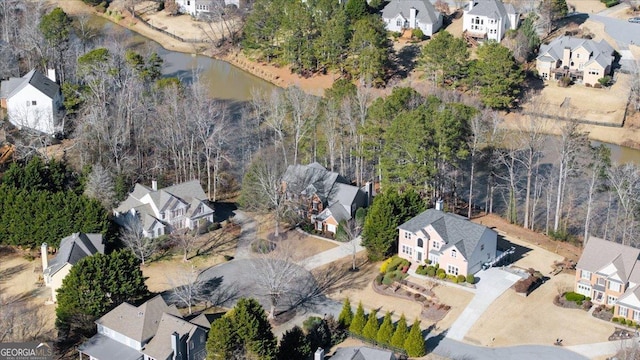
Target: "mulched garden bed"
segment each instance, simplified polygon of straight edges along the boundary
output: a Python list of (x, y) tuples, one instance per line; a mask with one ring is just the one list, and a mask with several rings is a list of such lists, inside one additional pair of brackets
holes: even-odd
[(616, 327), (613, 334), (608, 338), (609, 341), (622, 340), (629, 339), (635, 336), (637, 332), (630, 330)]
[(590, 301), (585, 301), (580, 305), (573, 301), (569, 301), (565, 299), (565, 297), (560, 295), (556, 295), (553, 300), (554, 305), (565, 308), (572, 309), (581, 309), (587, 311), (591, 308), (592, 304)]
[(611, 321), (612, 317), (613, 317), (613, 313), (607, 309), (602, 304), (595, 309), (594, 310), (592, 315), (597, 318), (603, 320), (607, 321)]
[(393, 296), (420, 303), (422, 306), (421, 316), (426, 319), (432, 321), (438, 321), (444, 318), (450, 309), (450, 306), (439, 302), (434, 292), (419, 285), (407, 281), (397, 282), (397, 281), (390, 285), (379, 284), (374, 280), (372, 286), (375, 292), (384, 295)]

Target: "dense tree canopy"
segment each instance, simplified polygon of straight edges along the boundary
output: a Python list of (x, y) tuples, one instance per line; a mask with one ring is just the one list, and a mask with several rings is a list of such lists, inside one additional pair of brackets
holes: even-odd
[(96, 319), (123, 302), (132, 302), (140, 299), (148, 294), (139, 262), (129, 250), (119, 250), (108, 255), (100, 254), (86, 257), (73, 266), (58, 290), (56, 314), (56, 328), (64, 333), (75, 330), (82, 331), (93, 327), (92, 321)]
[(511, 108), (519, 95), (521, 86), (524, 79), (524, 75), (521, 68), (516, 62), (510, 50), (496, 42), (487, 42), (478, 48), (477, 54), (478, 59), (471, 64), (471, 73), (470, 80), (474, 89), (479, 92), (480, 98), (483, 104), (488, 107), (496, 109), (504, 109)]
[(369, 258), (373, 260), (380, 260), (393, 253), (397, 252), (396, 244), (398, 236), (397, 227), (414, 216), (425, 210), (426, 204), (415, 191), (409, 190), (401, 194), (391, 189), (389, 189), (376, 197), (366, 217), (363, 230), (363, 240), (362, 244), (366, 247)]
[(261, 305), (254, 299), (242, 298), (236, 303), (235, 307), (222, 317), (213, 322), (207, 342), (207, 359), (243, 359), (248, 358), (265, 359), (273, 359), (276, 355), (276, 340), (265, 312)]
[(469, 54), (466, 43), (464, 39), (455, 37), (446, 31), (440, 31), (426, 44), (422, 47), (422, 55), (421, 62), (427, 72), (428, 76), (433, 76), (433, 80), (438, 84), (446, 84), (455, 86), (460, 79), (464, 78), (467, 73)]
[(101, 233), (106, 236), (110, 225), (107, 212), (98, 201), (90, 199), (82, 195), (81, 179), (67, 168), (66, 164), (53, 160), (45, 164), (39, 157), (35, 157), (25, 165), (15, 163), (11, 165), (2, 178), (0, 191), (0, 243), (32, 247), (36, 247), (45, 242), (56, 247), (61, 239), (75, 232)]
[(366, 0), (351, 0), (344, 6), (336, 1), (323, 0), (309, 1), (258, 0), (254, 3), (252, 12), (248, 15), (243, 32), (242, 46), (250, 55), (269, 61), (276, 61), (282, 64), (289, 64), (295, 72), (305, 75), (325, 69), (347, 71), (352, 75), (378, 81), (384, 81), (389, 46), (383, 22), (378, 14), (370, 15)]

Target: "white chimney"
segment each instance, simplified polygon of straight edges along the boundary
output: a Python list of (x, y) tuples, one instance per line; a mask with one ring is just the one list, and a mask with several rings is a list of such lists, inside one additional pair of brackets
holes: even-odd
[(43, 272), (47, 267), (48, 269), (48, 247), (47, 243), (43, 243), (41, 246), (41, 256), (42, 266)]
[(469, 11), (473, 9), (475, 0), (469, 0), (468, 11), (469, 9)]
[(180, 342), (179, 335), (178, 333), (174, 331), (171, 335), (171, 347), (173, 351), (173, 355), (172, 359), (176, 360), (177, 359), (182, 359), (182, 355), (180, 352)]
[(320, 348), (318, 348), (314, 354), (314, 360), (324, 360), (325, 358), (325, 353), (324, 349)]
[(157, 182), (156, 180), (152, 180), (152, 190), (157, 191)]
[(417, 11), (415, 8), (411, 7), (410, 10), (410, 17), (409, 24), (411, 29), (415, 29), (416, 27), (416, 19)]
[(51, 81), (56, 82), (56, 74), (55, 69), (47, 69), (47, 76)]
[(443, 201), (442, 199), (438, 199), (435, 204), (435, 209), (439, 211), (443, 211)]

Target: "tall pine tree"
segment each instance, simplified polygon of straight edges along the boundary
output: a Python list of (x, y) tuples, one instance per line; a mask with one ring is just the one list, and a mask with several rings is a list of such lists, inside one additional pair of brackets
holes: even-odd
[(426, 354), (424, 338), (423, 338), (419, 320), (416, 319), (413, 324), (409, 333), (404, 343), (404, 348), (407, 352), (410, 357), (421, 357)]
[(365, 326), (362, 331), (362, 334), (366, 339), (375, 340), (377, 336), (379, 325), (377, 315), (377, 310), (374, 310), (369, 313), (367, 322)]
[(391, 339), (391, 345), (395, 347), (400, 349), (404, 349), (404, 344), (406, 338), (408, 334), (407, 321), (403, 313), (396, 325), (396, 329)]
[(362, 303), (360, 302), (357, 309), (354, 317), (353, 318), (349, 327), (349, 331), (357, 335), (362, 335), (363, 328), (366, 324), (367, 320)]
[(348, 297), (343, 301), (343, 306), (338, 318), (338, 321), (341, 326), (348, 329), (351, 324), (354, 315), (351, 306), (349, 298)]
[(387, 345), (391, 345), (391, 340), (394, 332), (394, 328), (391, 316), (391, 314), (388, 310), (385, 315), (376, 337), (376, 341), (381, 344)]

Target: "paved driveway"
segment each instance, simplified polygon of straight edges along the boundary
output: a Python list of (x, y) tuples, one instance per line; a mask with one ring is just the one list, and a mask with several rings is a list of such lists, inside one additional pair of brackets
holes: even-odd
[(610, 36), (616, 40), (621, 47), (625, 47), (632, 43), (638, 45), (640, 44), (640, 24), (631, 23), (626, 20), (617, 19), (597, 14), (595, 15), (590, 15), (590, 19), (605, 24), (605, 30)]
[(478, 280), (474, 297), (448, 331), (446, 337), (453, 340), (463, 340), (466, 334), (489, 306), (495, 300), (505, 291), (515, 283), (520, 277), (499, 268), (491, 268), (475, 274)]
[(527, 345), (510, 347), (494, 348), (474, 346), (447, 338), (442, 339), (432, 338), (427, 341), (427, 349), (433, 349), (434, 354), (453, 359), (493, 360), (511, 360), (515, 359), (522, 360), (586, 360), (588, 358), (577, 353), (561, 347), (536, 345)]

